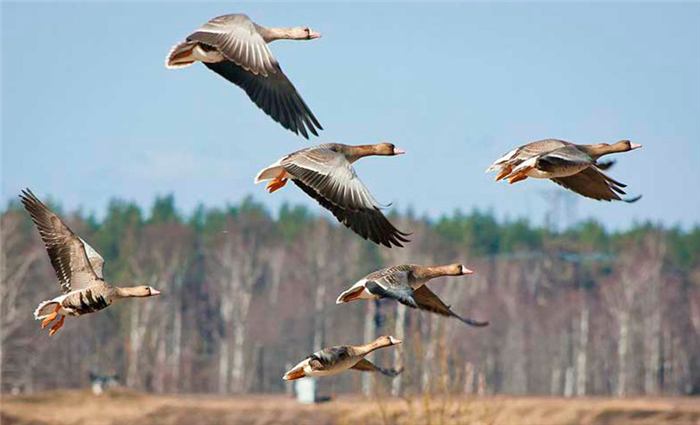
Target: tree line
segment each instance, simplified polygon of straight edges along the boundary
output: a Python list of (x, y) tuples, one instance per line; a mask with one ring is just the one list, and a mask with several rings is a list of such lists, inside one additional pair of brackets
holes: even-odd
[[(132, 202), (111, 200), (103, 220), (77, 213), (61, 213), (72, 228), (104, 256), (106, 281), (121, 285), (148, 284), (164, 292), (159, 298), (126, 303), (83, 318), (68, 319), (61, 333), (50, 339), (31, 315), (37, 304), (58, 294), (58, 284), (36, 229), (18, 203), (11, 203), (1, 215), (0, 374), (1, 391), (30, 392), (87, 385), (89, 373), (116, 373), (122, 383), (132, 389), (161, 393), (216, 393), (283, 392), (291, 390), (281, 379), (284, 371), (310, 353), (325, 346), (362, 343), (384, 333), (406, 340), (398, 349), (374, 353), (372, 362), (406, 369), (397, 379), (350, 372), (321, 381), (326, 391), (392, 394), (441, 393), (585, 395), (700, 394), (700, 226), (686, 230), (642, 222), (625, 231), (611, 231), (591, 220), (557, 233), (522, 220), (498, 221), (491, 212), (454, 213), (431, 221), (408, 212), (390, 217), (399, 228), (412, 230), (411, 242), (403, 250), (378, 247), (303, 207), (284, 205), (274, 215), (251, 198), (223, 208), (198, 207), (188, 218), (178, 212), (172, 195), (157, 198), (147, 214)], [(335, 305), (337, 295), (367, 273), (396, 263), (442, 264), (461, 262), (477, 272), (465, 278), (441, 278), (428, 285), (458, 313), (492, 322), (488, 328), (474, 329), (454, 320), (410, 309), (389, 300)]]

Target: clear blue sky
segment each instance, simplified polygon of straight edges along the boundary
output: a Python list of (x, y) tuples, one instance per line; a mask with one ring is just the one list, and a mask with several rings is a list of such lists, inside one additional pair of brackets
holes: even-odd
[[(546, 196), (559, 189), (550, 182), (529, 180), (515, 185), (497, 184), (483, 171), (496, 158), (519, 144), (550, 137), (581, 143), (613, 142), (625, 138), (644, 145), (644, 149), (620, 155), (611, 175), (629, 185), (629, 193), (645, 195), (637, 204), (608, 204), (582, 198), (576, 203), (578, 218), (592, 217), (619, 228), (644, 219), (687, 226), (700, 222), (700, 4), (600, 3), (451, 3), (433, 4), (303, 3), (1, 3), (2, 16), (2, 198), (3, 207), (26, 186), (61, 203), (65, 209), (103, 214), (109, 199), (119, 197), (150, 207), (156, 194), (175, 193), (179, 210), (189, 214), (198, 203), (219, 207), (251, 194), (275, 210), (282, 202), (304, 203), (325, 214), (292, 185), (270, 196), (251, 182), (257, 171), (283, 155), (307, 145), (333, 141), (354, 144), (390, 141), (409, 153), (400, 157), (366, 159), (357, 164), (358, 173), (380, 201), (435, 217), (456, 209), (491, 208), (501, 217), (526, 217), (540, 223), (547, 208)], [(326, 130), (309, 142), (283, 129), (258, 110), (241, 91), (201, 65), (179, 70), (166, 70), (163, 62), (170, 47), (213, 16), (243, 11), (263, 26), (309, 25), (324, 37), (310, 42), (278, 41), (270, 48)]]

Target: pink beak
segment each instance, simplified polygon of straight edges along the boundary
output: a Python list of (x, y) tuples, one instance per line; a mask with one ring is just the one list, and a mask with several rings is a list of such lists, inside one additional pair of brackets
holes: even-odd
[(640, 144), (630, 143), (630, 149), (632, 150), (637, 149), (642, 147), (642, 145)]
[(314, 39), (321, 38), (323, 34), (315, 32), (310, 30), (309, 39)]
[(462, 274), (465, 275), (472, 274), (475, 272), (463, 266), (462, 267)]
[(405, 154), (406, 152), (402, 150), (394, 148), (394, 155), (396, 155)]
[(162, 294), (160, 293), (162, 292), (155, 289), (152, 288), (150, 292), (150, 294), (153, 296)]

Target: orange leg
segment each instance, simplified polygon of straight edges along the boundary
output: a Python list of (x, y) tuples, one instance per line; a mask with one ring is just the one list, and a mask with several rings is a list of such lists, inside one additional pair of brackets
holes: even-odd
[(276, 191), (285, 186), (288, 179), (284, 177), (285, 173), (285, 171), (281, 172), (276, 178), (267, 184), (266, 189), (267, 190), (268, 190), (270, 194)]
[(49, 332), (49, 336), (51, 336), (56, 333), (56, 331), (62, 327), (66, 316), (62, 315), (61, 315), (60, 319), (52, 326)]
[(58, 311), (60, 310), (60, 304), (55, 307), (55, 311), (47, 316), (42, 322), (42, 330), (46, 328), (51, 321), (55, 320), (58, 315)]

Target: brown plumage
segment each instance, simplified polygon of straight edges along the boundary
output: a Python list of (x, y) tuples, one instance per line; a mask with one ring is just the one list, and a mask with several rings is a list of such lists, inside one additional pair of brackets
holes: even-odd
[(376, 155), (383, 156), (392, 156), (404, 153), (388, 142), (374, 145), (351, 146), (340, 144), (326, 144), (301, 150), (288, 155), (260, 172), (255, 179), (255, 183), (267, 180), (273, 180), (266, 186), (270, 193), (282, 188), (290, 178), (303, 191), (332, 213), (337, 220), (364, 238), (388, 247), (399, 246), (408, 241), (408, 234), (400, 231), (391, 224), (381, 211), (381, 207), (357, 175), (351, 164), (363, 157)]
[(28, 188), (19, 197), (38, 229), (61, 287), (61, 295), (51, 300), (40, 303), (34, 313), (35, 320), (42, 320), (42, 330), (60, 315), (58, 322), (52, 326), (50, 332), (51, 336), (63, 325), (66, 315), (78, 316), (102, 310), (118, 299), (134, 297), (146, 297), (159, 295), (160, 292), (148, 286), (122, 288), (111, 285), (104, 281), (102, 274), (103, 258), (86, 242), (73, 233), (71, 229), (54, 213), (39, 200)]
[(390, 336), (382, 336), (369, 343), (356, 346), (337, 346), (323, 349), (309, 356), (285, 373), (283, 380), (293, 380), (307, 377), (326, 376), (336, 374), (349, 369), (353, 369), (365, 372), (378, 372), (391, 377), (397, 376), (403, 370), (397, 370), (380, 367), (365, 359), (366, 355), (377, 349), (402, 343), (402, 341)]
[(489, 323), (459, 316), (451, 310), (450, 306), (445, 303), (425, 285), (429, 280), (443, 276), (458, 276), (474, 273), (461, 264), (454, 264), (442, 266), (422, 266), (409, 264), (391, 267), (371, 273), (357, 282), (350, 288), (342, 293), (336, 300), (337, 304), (349, 302), (361, 299), (367, 299), (392, 298), (405, 305), (449, 317), (454, 317), (467, 324), (479, 327), (488, 325)]
[(182, 42), (171, 49), (166, 60), (166, 68), (181, 68), (199, 61), (224, 78), (242, 88), (253, 102), (269, 116), (285, 128), (308, 139), (308, 131), (317, 136), (322, 127), (310, 109), (285, 74), (267, 46), (270, 42), (281, 39), (310, 40), (322, 36), (307, 27), (281, 28), (265, 28), (254, 23), (244, 14), (231, 14), (214, 18), (190, 35)]
[(600, 158), (605, 155), (633, 150), (642, 146), (625, 140), (612, 144), (578, 145), (557, 139), (547, 139), (524, 145), (511, 151), (497, 160), (486, 171), (498, 171), (496, 181), (507, 179), (511, 184), (529, 178), (550, 179), (556, 183), (570, 190), (589, 198), (608, 201), (619, 200), (626, 202), (636, 202), (641, 196), (630, 199), (623, 199), (619, 196), (627, 193), (623, 189), (626, 185), (608, 176), (603, 172), (611, 166), (612, 162), (598, 162)]

